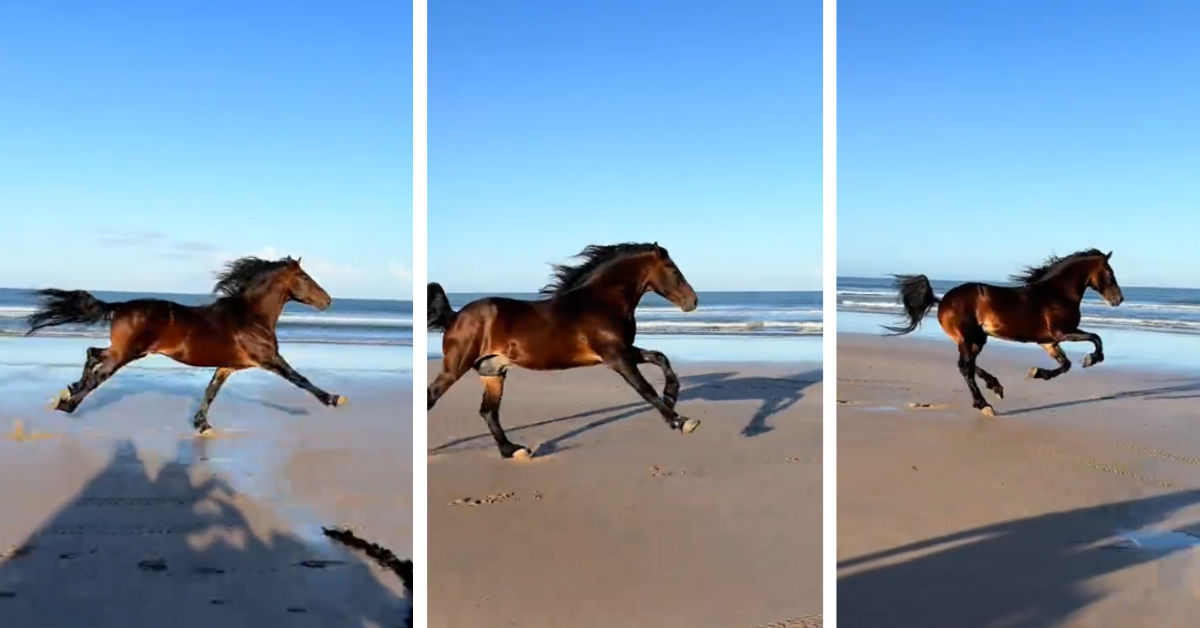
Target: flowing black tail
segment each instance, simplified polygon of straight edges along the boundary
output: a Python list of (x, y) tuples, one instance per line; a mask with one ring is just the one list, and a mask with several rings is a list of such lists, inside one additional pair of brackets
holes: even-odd
[(891, 333), (886, 335), (904, 335), (912, 332), (918, 328), (929, 311), (939, 302), (928, 279), (925, 275), (895, 275), (895, 286), (899, 293), (905, 314), (905, 321), (902, 325), (894, 326), (882, 326)]
[(428, 292), (427, 311), (427, 324), (429, 329), (440, 331), (445, 331), (453, 322), (457, 314), (452, 308), (445, 291), (438, 283), (429, 283), (427, 287)]
[(80, 290), (72, 291), (56, 289), (45, 289), (34, 292), (40, 299), (40, 306), (34, 313), (28, 316), (26, 320), (30, 327), (26, 335), (31, 335), (39, 329), (71, 323), (82, 324), (110, 323), (114, 313), (120, 304), (109, 303), (101, 301), (88, 292)]

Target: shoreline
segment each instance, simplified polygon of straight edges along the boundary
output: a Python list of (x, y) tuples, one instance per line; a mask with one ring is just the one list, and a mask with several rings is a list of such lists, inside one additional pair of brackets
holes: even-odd
[(838, 579), (840, 620), (848, 627), (901, 624), (934, 628), (980, 625), (1119, 625), (1131, 627), (1173, 625), (1200, 611), (1192, 572), (1198, 564), (1187, 549), (1200, 546), (1200, 538), (1168, 534), (1172, 530), (1200, 533), (1200, 436), (1194, 428), (1200, 378), (1181, 370), (1107, 363), (1083, 370), (1074, 355), (1072, 371), (1050, 382), (1023, 379), (1028, 367), (1052, 362), (1041, 350), (984, 351), (979, 362), (1005, 384), (1005, 399), (983, 390), (998, 415), (990, 418), (973, 409), (950, 342), (844, 333), (838, 335)]
[[(410, 378), (413, 370), (413, 353), (411, 345), (398, 345), (327, 343), (294, 343), (280, 342), (280, 351), (295, 368), (303, 373), (307, 371), (396, 374), (405, 372)], [(68, 337), (38, 337), (22, 338), (0, 337), (0, 369), (12, 369), (39, 370), (44, 369), (67, 370), (60, 374), (70, 378), (63, 385), (78, 378), (80, 369), (84, 363), (86, 348), (93, 346), (107, 346), (107, 339)], [(114, 377), (115, 382), (124, 373), (131, 371), (168, 371), (172, 372), (193, 371), (211, 376), (212, 369), (186, 366), (162, 356), (152, 355), (130, 364)]]
[[(766, 336), (713, 334), (661, 335), (638, 333), (636, 346), (661, 351), (675, 364), (740, 364), (750, 366), (768, 364), (821, 362), (824, 338), (820, 335)], [(428, 350), (427, 361), (441, 359), (441, 335), (430, 333), (428, 337)]]
[[(1091, 329), (1103, 339), (1106, 360), (1103, 366), (1135, 369), (1140, 372), (1192, 373), (1200, 370), (1200, 362), (1192, 356), (1200, 354), (1200, 335), (1169, 333), (1153, 330), (1106, 328), (1097, 326)], [(885, 315), (838, 311), (838, 337), (846, 336), (889, 339), (907, 339), (946, 345), (953, 354), (953, 345), (938, 325), (936, 319), (927, 319), (918, 330), (909, 335), (889, 338), (881, 335), (879, 324), (896, 323), (897, 318)], [(1046, 357), (1038, 364), (1050, 367), (1054, 364), (1038, 345), (990, 339), (979, 359), (984, 361), (990, 356), (1001, 354), (1032, 355)], [(1081, 369), (1082, 356), (1092, 350), (1090, 342), (1069, 342), (1062, 345), (1072, 362), (1072, 373)]]
[[(502, 460), (478, 412), (481, 387), (471, 373), (449, 390), (429, 415), (429, 580), (430, 626), (499, 625), (596, 627), (686, 625), (698, 628), (760, 625), (821, 614), (821, 363), (744, 365), (728, 363), (676, 364), (682, 385), (678, 411), (703, 423), (693, 435), (668, 431), (658, 414), (616, 375), (603, 368), (544, 373), (513, 369), (508, 376), (500, 418), (511, 440), (536, 451), (528, 462)], [(641, 371), (661, 391), (662, 371), (645, 365)], [(441, 364), (430, 360), (427, 368), (435, 374)]]

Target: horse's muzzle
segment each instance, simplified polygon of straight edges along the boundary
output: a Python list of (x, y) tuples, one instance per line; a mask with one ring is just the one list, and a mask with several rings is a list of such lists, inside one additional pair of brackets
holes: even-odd
[(1119, 291), (1114, 294), (1108, 295), (1101, 295), (1105, 301), (1109, 306), (1116, 307), (1122, 304), (1124, 300), (1123, 294)]

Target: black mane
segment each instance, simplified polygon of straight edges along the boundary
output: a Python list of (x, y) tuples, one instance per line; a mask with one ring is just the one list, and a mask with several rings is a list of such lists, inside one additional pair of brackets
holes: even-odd
[(560, 295), (570, 291), (584, 284), (602, 268), (611, 262), (633, 255), (654, 251), (658, 248), (656, 244), (623, 243), (612, 245), (590, 245), (573, 257), (582, 261), (574, 266), (565, 264), (553, 265), (552, 281), (538, 292), (544, 295)]
[(1041, 265), (1027, 267), (1019, 273), (1009, 276), (1012, 281), (1021, 285), (1028, 285), (1042, 281), (1052, 277), (1074, 262), (1085, 258), (1106, 256), (1103, 252), (1094, 248), (1082, 250), (1063, 257), (1059, 257), (1052, 255)]
[(217, 282), (212, 292), (228, 297), (241, 295), (258, 286), (275, 272), (285, 267), (292, 261), (290, 257), (275, 261), (267, 260), (252, 256), (248, 256), (227, 263), (223, 271), (216, 273)]

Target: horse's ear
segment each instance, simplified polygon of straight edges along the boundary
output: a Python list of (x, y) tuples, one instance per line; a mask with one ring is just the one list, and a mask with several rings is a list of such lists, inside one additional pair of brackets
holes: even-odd
[(653, 244), (654, 250), (656, 254), (658, 257), (662, 257), (663, 253), (663, 250), (656, 241)]
[(1106, 260), (1111, 259), (1113, 252), (1111, 251), (1106, 254)]

